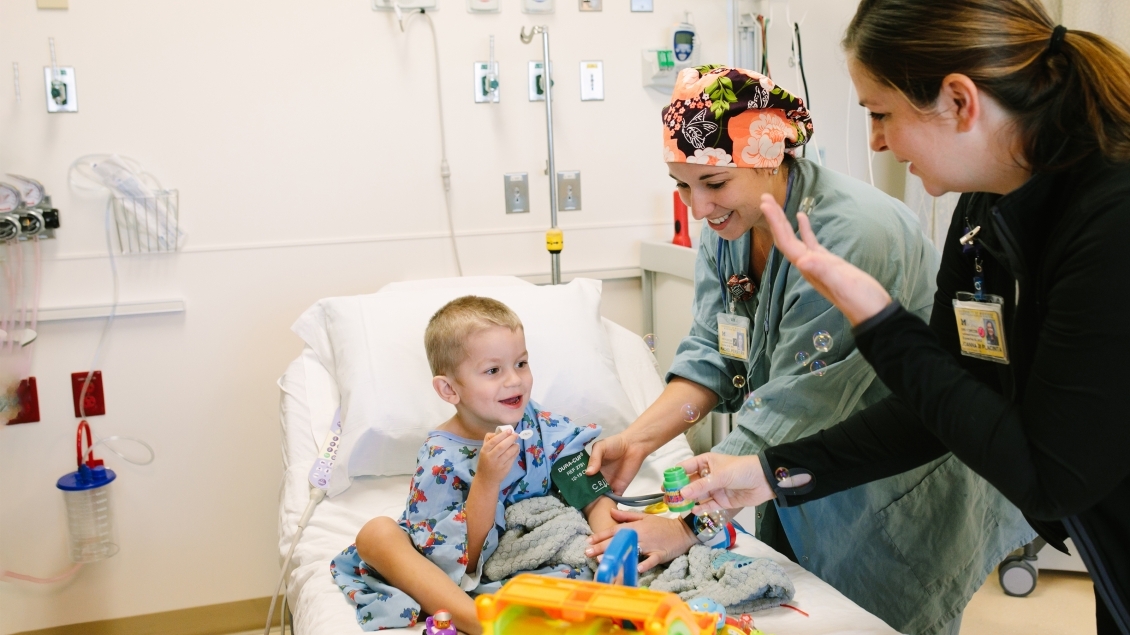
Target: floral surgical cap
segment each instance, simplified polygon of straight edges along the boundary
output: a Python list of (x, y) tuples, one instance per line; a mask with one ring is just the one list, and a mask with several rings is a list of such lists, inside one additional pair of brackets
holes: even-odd
[(783, 162), (785, 153), (805, 144), (814, 132), (810, 116), (801, 99), (776, 86), (770, 78), (748, 70), (716, 66), (683, 69), (678, 75), (670, 104), (663, 111), (665, 162), (693, 163), (731, 167), (776, 168)]

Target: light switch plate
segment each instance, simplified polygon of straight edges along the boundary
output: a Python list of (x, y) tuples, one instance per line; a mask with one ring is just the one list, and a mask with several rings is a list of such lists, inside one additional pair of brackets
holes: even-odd
[[(500, 90), (497, 84), (492, 94), (487, 85), (490, 68), (490, 62), (474, 62), (474, 99), (475, 103), (499, 103), (500, 99)], [(494, 61), (493, 74), (496, 83), (498, 80), (498, 73), (499, 63)]]
[(632, 12), (654, 12), (654, 5), (653, 0), (631, 0), (630, 7)]
[(527, 213), (530, 211), (528, 187), (528, 173), (508, 173), (504, 175), (504, 182), (506, 206), (506, 214), (521, 213)]
[(604, 97), (603, 74), (603, 65), (602, 61), (582, 61), (580, 64), (580, 89), (581, 101), (602, 101)]
[(603, 0), (578, 0), (579, 6), (579, 11), (584, 12), (598, 12), (602, 11)]
[(57, 67), (58, 77), (54, 78), (52, 67), (44, 67), (44, 71), (47, 111), (51, 113), (78, 112), (77, 97), (77, 87), (74, 67)]
[(577, 211), (581, 210), (581, 177), (579, 171), (559, 171), (557, 174), (557, 187), (558, 211)]

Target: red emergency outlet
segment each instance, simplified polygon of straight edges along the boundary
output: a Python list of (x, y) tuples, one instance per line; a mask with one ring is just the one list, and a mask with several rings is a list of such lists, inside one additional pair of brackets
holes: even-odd
[(16, 424), (37, 422), (41, 421), (39, 409), (36, 378), (34, 377), (29, 377), (21, 381), (17, 389), (17, 395), (19, 399), (20, 407), (19, 413), (14, 417), (8, 421), (8, 424)]
[(71, 373), (75, 417), (103, 415), (106, 413), (101, 372), (95, 370), (83, 399), (84, 412), (80, 409), (79, 400), (88, 372)]

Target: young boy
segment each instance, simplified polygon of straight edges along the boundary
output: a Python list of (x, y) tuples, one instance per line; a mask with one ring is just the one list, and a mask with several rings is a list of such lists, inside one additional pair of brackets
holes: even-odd
[[(581, 452), (601, 431), (595, 424), (580, 427), (544, 411), (529, 401), (532, 382), (522, 323), (501, 301), (466, 295), (445, 305), (431, 318), (425, 333), (425, 345), (437, 395), (456, 407), (456, 414), (430, 433), (419, 453), (405, 511), (398, 522), (386, 517), (373, 518), (359, 532), (356, 542), (330, 564), (336, 582), (357, 607), (359, 621), (365, 630), (414, 626), (420, 612), (450, 611), (459, 630), (473, 635), (481, 632), (473, 601), (467, 593), (479, 586), (484, 562), (494, 553), (504, 530), (504, 507), (524, 499), (549, 494), (551, 486), (550, 468), (557, 459)], [(583, 507), (592, 529), (598, 531), (615, 525), (610, 513), (615, 503), (603, 495)], [(506, 425), (514, 429), (495, 433), (496, 428)]]

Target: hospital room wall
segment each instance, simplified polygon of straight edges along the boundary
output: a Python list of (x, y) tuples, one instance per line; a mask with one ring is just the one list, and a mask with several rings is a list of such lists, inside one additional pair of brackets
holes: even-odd
[[(418, 18), (401, 34), (391, 14), (371, 12), (365, 0), (330, 0), (326, 2), (73, 0), (68, 11), (37, 11), (32, 0), (0, 0), (0, 169), (41, 179), (64, 216), (58, 239), (43, 243), (42, 307), (108, 304), (112, 290), (103, 234), (104, 199), (72, 192), (67, 186), (67, 165), (90, 152), (114, 152), (136, 158), (168, 187), (179, 188), (188, 244), (179, 254), (119, 257), (122, 302), (184, 299), (185, 313), (121, 317), (114, 323), (103, 364), (108, 415), (92, 419), (97, 434), (138, 436), (155, 446), (157, 462), (140, 468), (110, 456), (120, 554), (84, 569), (70, 582), (47, 588), (0, 584), (0, 634), (268, 596), (278, 571), (277, 496), (280, 473), (276, 378), (301, 348), (288, 326), (319, 297), (371, 292), (389, 281), (454, 276), (440, 184), (435, 80), (430, 33)], [(550, 25), (555, 73), (557, 166), (583, 171), (584, 210), (560, 214), (566, 237), (563, 269), (608, 277), (604, 313), (638, 331), (639, 281), (620, 277), (638, 266), (638, 241), (670, 238), (671, 183), (659, 161), (658, 110), (667, 96), (640, 86), (639, 50), (660, 47), (684, 8), (693, 10), (706, 61), (725, 61), (729, 55), (726, 1), (657, 0), (654, 14), (631, 14), (622, 2), (607, 2), (604, 13), (579, 14), (570, 0), (558, 0), (558, 14), (533, 18), (508, 1), (500, 15), (469, 16), (459, 0), (442, 0), (434, 18), (439, 37), (455, 228), (467, 274), (542, 274), (549, 268), (541, 237), (548, 222), (544, 168), (544, 109), (525, 98), (526, 63), (540, 57), (540, 48), (518, 42), (518, 28), (541, 22)], [(65, 514), (55, 480), (73, 467), (69, 373), (87, 369), (103, 326), (99, 319), (42, 323), (31, 372), (38, 378), (42, 423), (0, 428), (0, 567), (43, 577), (67, 569)], [(846, 77), (836, 41), (856, 2), (794, 2), (794, 12), (821, 5), (805, 22), (809, 86), (829, 115), (817, 123), (831, 168), (866, 173), (861, 116), (851, 115), (852, 155), (844, 151)], [(77, 67), (80, 113), (46, 115), (40, 69), (48, 62), (47, 36), (55, 37), (59, 64)], [(496, 34), (503, 102), (496, 106), (471, 104), (471, 62), (486, 59), (489, 34)], [(529, 172), (533, 213), (504, 216), (501, 174)], [(578, 63), (592, 58), (605, 61), (606, 101), (579, 102)], [(15, 102), (9, 61), (20, 62), (23, 103)]]

